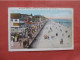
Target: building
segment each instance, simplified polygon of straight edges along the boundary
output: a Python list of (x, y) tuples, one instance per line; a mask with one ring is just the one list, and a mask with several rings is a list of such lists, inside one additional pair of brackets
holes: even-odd
[[(30, 15), (17, 13), (11, 13), (11, 22), (10, 20), (11, 27), (11, 31), (12, 33), (23, 32), (24, 31), (25, 33), (25, 29), (31, 25), (32, 23), (31, 19), (32, 21), (32, 14)], [(28, 20), (29, 20), (29, 21), (28, 22)]]

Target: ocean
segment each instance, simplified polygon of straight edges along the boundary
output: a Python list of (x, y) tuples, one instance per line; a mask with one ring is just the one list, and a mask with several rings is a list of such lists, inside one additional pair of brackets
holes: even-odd
[(52, 19), (52, 21), (59, 23), (66, 26), (70, 28), (72, 28), (72, 20), (70, 19)]

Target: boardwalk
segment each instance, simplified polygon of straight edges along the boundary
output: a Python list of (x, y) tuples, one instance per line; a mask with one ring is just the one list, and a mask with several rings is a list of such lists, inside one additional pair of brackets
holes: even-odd
[[(14, 42), (14, 46), (10, 48), (13, 49), (23, 49), (23, 43), (24, 40), (28, 40), (28, 38), (23, 38), (19, 39), (23, 42), (20, 43), (21, 42)], [(33, 36), (35, 37), (31, 39), (29, 41), (29, 48), (30, 46), (36, 38), (37, 36), (43, 28), (47, 22), (39, 29), (38, 30), (36, 33), (35, 31)]]
[[(35, 38), (32, 39), (32, 40), (29, 40), (30, 42), (29, 42), (29, 48), (72, 48), (72, 43), (74, 42), (72, 41), (72, 31), (71, 28), (68, 28), (68, 27), (61, 25), (61, 24), (50, 21), (45, 26), (42, 26), (42, 28), (41, 28), (38, 30), (39, 31), (34, 33)], [(12, 47), (13, 49), (15, 48), (15, 49), (22, 49), (23, 48), (23, 43), (21, 43), (21, 47), (19, 42), (16, 42), (14, 43), (14, 47)], [(47, 35), (49, 36), (49, 39), (44, 39), (44, 35), (46, 34)], [(63, 40), (63, 42), (60, 41)], [(27, 47), (26, 49), (28, 49)], [(27, 39), (27, 38), (24, 38)], [(43, 27), (44, 27), (44, 28)], [(43, 29), (42, 29), (43, 28)], [(51, 29), (50, 29), (51, 28)], [(23, 40), (23, 39), (22, 39)]]

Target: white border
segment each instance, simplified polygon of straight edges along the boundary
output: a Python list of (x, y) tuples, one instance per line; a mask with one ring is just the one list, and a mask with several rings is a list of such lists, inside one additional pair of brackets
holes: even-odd
[[(39, 7), (41, 8), (37, 7), (36, 8), (34, 7), (27, 8), (25, 7), (8, 7), (8, 51), (46, 51), (59, 50), (74, 50), (74, 33), (73, 35), (74, 31), (74, 21), (73, 16), (74, 18), (74, 14), (73, 11), (74, 13), (73, 8), (55, 8), (57, 7), (51, 8), (49, 7), (45, 8)], [(10, 31), (11, 33), (10, 28), (10, 10), (19, 10), (22, 9), (20, 10), (25, 9), (30, 10), (28, 9), (32, 10), (31, 9), (33, 10), (38, 9), (36, 10), (40, 9), (38, 10), (47, 9), (55, 9), (56, 10), (57, 9), (62, 10), (66, 9), (67, 10), (72, 10), (72, 14), (73, 12), (72, 17), (72, 47), (70, 48), (40, 48), (34, 49), (36, 48), (30, 49), (11, 49), (10, 46)]]

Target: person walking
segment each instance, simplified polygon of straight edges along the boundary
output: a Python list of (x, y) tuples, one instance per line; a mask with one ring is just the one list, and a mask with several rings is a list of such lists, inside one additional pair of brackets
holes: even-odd
[(25, 38), (25, 32), (23, 30), (23, 38)]
[(15, 43), (17, 40), (17, 36), (15, 36)]
[(29, 42), (26, 40), (24, 40), (23, 43), (23, 48), (28, 48), (29, 46)]
[(13, 37), (12, 35), (13, 43), (15, 40), (14, 35)]
[(46, 39), (46, 34), (44, 34), (44, 39)]
[(19, 42), (21, 47), (22, 40), (20, 38)]
[(30, 39), (32, 39), (32, 35), (29, 31), (28, 37), (29, 35)]
[(26, 32), (26, 37), (28, 37), (28, 29)]
[(27, 42), (25, 39), (23, 42), (23, 48), (27, 48), (26, 44)]
[(17, 43), (19, 40), (19, 34), (17, 37)]
[(11, 47), (15, 46), (14, 45), (13, 39), (11, 39)]

